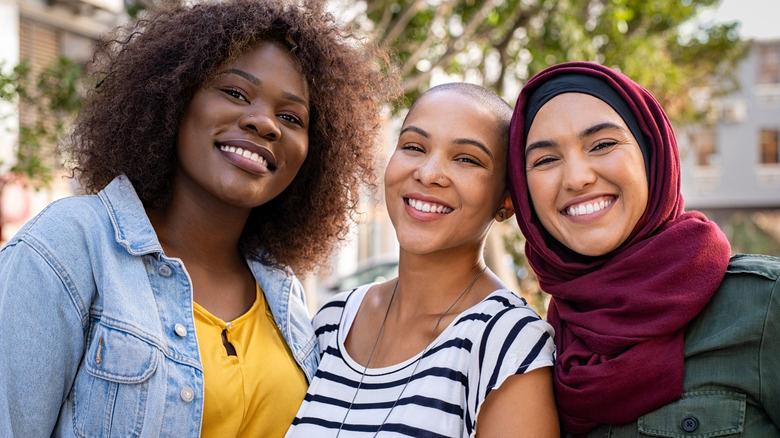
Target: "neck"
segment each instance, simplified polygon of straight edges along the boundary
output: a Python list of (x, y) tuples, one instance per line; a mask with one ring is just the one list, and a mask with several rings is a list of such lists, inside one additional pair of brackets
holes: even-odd
[(248, 216), (248, 211), (239, 214), (227, 212), (223, 210), (210, 210), (196, 203), (190, 202), (183, 202), (181, 198), (174, 197), (170, 205), (159, 209), (147, 210), (147, 214), (167, 255), (189, 260), (196, 260), (203, 264), (217, 269), (221, 266), (231, 266), (241, 257), (238, 250), (239, 240)]
[[(402, 315), (423, 315), (440, 314), (461, 295), (464, 290), (485, 266), (484, 260), (479, 253), (475, 253), (470, 257), (422, 256), (401, 252), (399, 260), (398, 292), (394, 304)], [(475, 297), (481, 299), (485, 294), (486, 289), (481, 286), (486, 278), (493, 278), (486, 272), (467, 294), (458, 304), (457, 308), (462, 308), (465, 303), (473, 303)]]

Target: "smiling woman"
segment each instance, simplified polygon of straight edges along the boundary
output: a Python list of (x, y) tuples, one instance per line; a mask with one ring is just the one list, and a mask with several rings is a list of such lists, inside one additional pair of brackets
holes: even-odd
[(699, 212), (685, 210), (680, 188), (680, 163), (674, 131), (662, 108), (648, 91), (617, 71), (594, 63), (574, 62), (551, 67), (531, 79), (522, 90), (512, 119), (508, 165), (511, 191), (519, 225), (526, 239), (525, 253), (544, 291), (552, 295), (547, 319), (555, 329), (556, 357), (554, 377), (555, 391), (564, 435), (625, 438), (641, 436), (780, 437), (780, 380), (774, 378), (780, 370), (780, 259), (758, 255), (730, 255), (729, 243), (718, 227)]
[(177, 149), (178, 160), (172, 189), (176, 198), (176, 190), (197, 190), (186, 195), (205, 204), (203, 209), (227, 211), (237, 209), (245, 211), (268, 202), (280, 194), (295, 178), (307, 155), (308, 149), (309, 106), (308, 87), (295, 60), (281, 47), (274, 43), (263, 43), (234, 60), (196, 92), (182, 120)]
[(559, 437), (551, 382), (552, 330), (521, 298), (505, 288), (496, 275), (486, 268), (482, 254), (486, 237), (493, 222), (507, 220), (514, 214), (506, 185), (506, 148), (511, 107), (497, 95), (477, 85), (456, 83), (437, 86), (424, 93), (410, 109), (385, 172), (385, 200), (400, 246), (397, 278), (379, 283), (365, 284), (337, 295), (322, 307), (313, 320), (323, 358), (287, 438), (404, 436), (409, 437)]
[(382, 105), (397, 93), (397, 79), (386, 71), (386, 55), (340, 28), (319, 1), (228, 0), (162, 9), (105, 37), (89, 70), (98, 80), (78, 118), (68, 149), (76, 175), (88, 195), (59, 200), (33, 219), (0, 252), (0, 436), (75, 436), (280, 437), (287, 431), (320, 358), (301, 287), (292, 270), (305, 271), (324, 261), (335, 243), (348, 232), (350, 215), (364, 184), (372, 184), (374, 156)]
[(525, 151), (528, 186), (539, 220), (555, 239), (580, 254), (592, 256), (603, 255), (617, 248), (630, 234), (645, 210), (648, 196), (647, 178), (641, 149), (620, 115), (602, 100), (584, 93), (565, 93), (552, 98), (537, 112), (528, 134), (528, 146)]

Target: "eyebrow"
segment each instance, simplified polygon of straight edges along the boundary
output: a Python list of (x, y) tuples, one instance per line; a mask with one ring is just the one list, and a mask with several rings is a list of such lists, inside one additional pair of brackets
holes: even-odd
[[(606, 129), (614, 129), (626, 132), (626, 128), (611, 122), (603, 122), (605, 123), (600, 123), (585, 129), (578, 134), (578, 138), (582, 139)], [(527, 157), (529, 153), (535, 149), (550, 148), (558, 147), (558, 143), (552, 140), (541, 140), (530, 144), (526, 147), (525, 156)]]
[[(475, 139), (465, 138), (458, 138), (454, 140), (453, 139), (453, 143), (458, 144), (472, 145), (477, 147), (483, 151), (492, 159), (494, 158), (492, 152), (480, 141)], [(430, 134), (426, 131), (418, 127), (413, 125), (409, 125), (401, 130), (401, 134), (411, 131), (416, 133), (426, 138), (430, 138)]]
[(593, 126), (582, 131), (578, 136), (581, 139), (594, 134), (600, 131), (608, 129), (614, 129), (619, 130), (625, 132), (626, 130), (621, 126), (611, 122), (605, 122)]
[[(232, 68), (217, 73), (217, 76), (227, 74), (234, 74), (239, 76), (245, 79), (251, 83), (256, 86), (262, 86), (262, 81), (258, 78), (250, 73), (236, 68)], [(308, 106), (308, 102), (304, 99), (299, 96), (290, 92), (284, 91), (283, 90), (282, 94), (286, 99)]]

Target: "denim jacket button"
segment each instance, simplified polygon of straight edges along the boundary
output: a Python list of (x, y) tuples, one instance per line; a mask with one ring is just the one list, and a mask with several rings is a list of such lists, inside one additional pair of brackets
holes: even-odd
[(190, 402), (193, 400), (194, 396), (194, 390), (190, 387), (184, 387), (181, 391), (180, 395), (181, 395), (182, 400), (186, 402)]
[(187, 332), (186, 328), (181, 324), (177, 323), (174, 328), (175, 334), (181, 337), (182, 337), (186, 336)]
[(158, 268), (158, 272), (161, 276), (165, 277), (169, 277), (171, 276), (173, 272), (169, 265), (162, 265)]
[(698, 421), (695, 417), (689, 416), (682, 420), (681, 425), (684, 431), (688, 432), (692, 432), (696, 430), (698, 426)]

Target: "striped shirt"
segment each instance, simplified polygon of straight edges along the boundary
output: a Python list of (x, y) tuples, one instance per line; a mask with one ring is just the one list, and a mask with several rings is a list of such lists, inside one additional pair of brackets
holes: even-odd
[[(498, 290), (456, 317), (425, 351), (401, 363), (386, 367), (368, 369), (339, 436), (345, 438), (372, 437), (381, 425), (380, 437), (465, 437), (474, 435), (479, 408), (489, 392), (499, 387), (508, 376), (524, 373), (540, 367), (552, 366), (554, 349), (552, 328), (520, 297), (507, 290)], [(313, 321), (322, 357), (319, 367), (295, 419), (286, 438), (335, 437), (358, 387), (365, 367), (352, 359), (345, 349), (344, 342), (362, 300), (371, 285), (364, 285), (352, 291), (338, 294), (320, 309)]]

